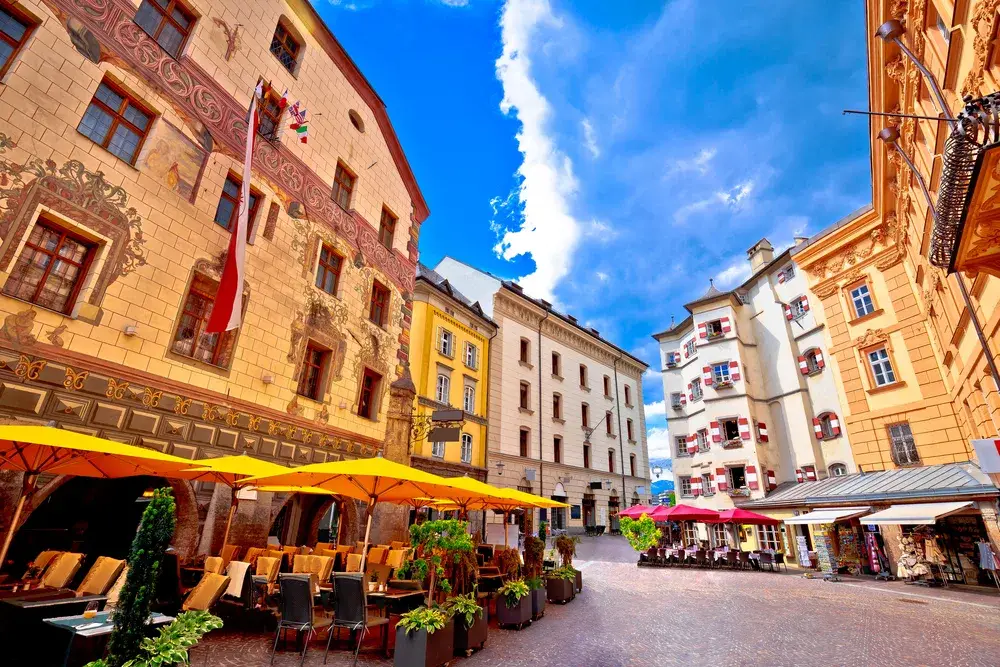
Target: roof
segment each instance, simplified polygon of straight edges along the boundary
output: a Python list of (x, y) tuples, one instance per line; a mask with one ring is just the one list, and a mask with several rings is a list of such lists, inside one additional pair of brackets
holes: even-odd
[(820, 231), (805, 241), (792, 247), (792, 254), (794, 255), (799, 253), (828, 235), (849, 224), (863, 215), (873, 210), (872, 204), (866, 204), (840, 220)]
[(964, 462), (837, 476), (814, 482), (797, 483), (787, 482), (765, 498), (739, 504), (745, 508), (792, 507), (848, 504), (861, 504), (886, 501), (927, 499), (953, 499), (961, 497), (997, 496), (1000, 491), (977, 465), (971, 462)]
[(491, 318), (486, 315), (478, 301), (473, 303), (459, 291), (453, 287), (448, 280), (425, 265), (418, 262), (416, 273), (416, 280), (426, 282), (440, 292), (456, 301), (470, 310), (479, 317), (495, 326), (496, 324)]
[(672, 335), (680, 331), (686, 331), (692, 328), (693, 320), (693, 316), (691, 314), (679, 323), (673, 325), (667, 329), (661, 332), (652, 334), (652, 337), (657, 340), (667, 336)]
[(429, 216), (429, 209), (389, 118), (385, 104), (320, 16), (309, 0), (288, 0), (289, 6), (304, 22), (312, 35), (318, 40), (327, 54), (338, 67), (372, 111), (390, 153), (403, 181), (412, 202), (414, 216), (417, 222), (421, 222)]

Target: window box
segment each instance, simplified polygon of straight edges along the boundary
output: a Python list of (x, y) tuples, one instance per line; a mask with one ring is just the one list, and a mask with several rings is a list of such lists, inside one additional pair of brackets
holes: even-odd
[(713, 384), (716, 389), (725, 389), (732, 388), (735, 384), (730, 380), (720, 381), (717, 379)]
[(675, 410), (680, 410), (684, 406), (679, 402), (675, 402), (677, 403), (671, 403), (671, 408)]
[(737, 489), (731, 489), (727, 492), (732, 497), (750, 497), (750, 490), (745, 487)]
[(711, 341), (716, 339), (723, 338), (725, 334), (721, 331), (714, 332), (710, 330), (707, 334), (707, 339)]
[(723, 442), (722, 445), (723, 449), (733, 449), (742, 448), (744, 442), (739, 438), (735, 438)]

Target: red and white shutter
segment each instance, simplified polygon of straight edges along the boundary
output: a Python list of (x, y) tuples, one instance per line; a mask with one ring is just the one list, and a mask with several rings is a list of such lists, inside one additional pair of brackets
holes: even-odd
[(749, 424), (749, 419), (741, 417), (738, 420), (739, 431), (741, 439), (746, 440), (751, 440), (751, 432)]
[(799, 367), (801, 374), (805, 375), (809, 375), (809, 369), (807, 361), (805, 355), (798, 356), (798, 361)]
[(750, 490), (758, 490), (759, 486), (758, 477), (755, 466), (747, 465), (745, 469), (747, 484)]
[(838, 436), (841, 434), (841, 430), (840, 426), (839, 419), (836, 415), (831, 413), (830, 418), (831, 431), (834, 436)]
[(727, 491), (728, 485), (727, 477), (725, 468), (718, 468), (715, 472), (715, 484), (718, 491), (723, 492)]
[(794, 318), (792, 310), (790, 306), (791, 305), (783, 304), (784, 312), (786, 319), (790, 321)]
[(687, 452), (692, 455), (696, 453), (697, 449), (697, 439), (695, 434), (692, 434), (687, 437)]
[(691, 483), (692, 495), (696, 496), (700, 496), (702, 493), (702, 481), (700, 476), (691, 478)]
[(813, 466), (806, 466), (804, 470), (807, 481), (816, 481), (817, 477), (815, 469)]
[(720, 321), (721, 325), (722, 333), (727, 334), (731, 332), (731, 328), (730, 319), (727, 317), (722, 317)]
[(706, 387), (713, 385), (713, 377), (712, 368), (709, 366), (703, 366), (703, 382)]
[(689, 349), (687, 345), (685, 343), (684, 348), (684, 358), (688, 358), (689, 356)]
[(800, 469), (796, 469), (796, 479), (797, 483), (802, 483), (804, 482), (804, 478), (803, 471)]
[(692, 388), (693, 388), (692, 382), (687, 385), (688, 391), (688, 396), (689, 400), (693, 402), (694, 401)]
[(804, 296), (800, 298), (800, 304), (801, 310), (806, 311), (810, 310), (809, 306), (808, 297)]
[(680, 405), (686, 405), (687, 401), (687, 399), (686, 395), (682, 392), (681, 394), (680, 392)]
[(780, 271), (778, 274), (778, 282), (779, 284), (783, 284), (786, 280), (786, 275), (784, 271)]
[(821, 422), (819, 418), (814, 418), (812, 419), (815, 435), (817, 439), (823, 439), (823, 434)]
[(823, 355), (821, 351), (817, 349), (815, 352), (814, 356), (817, 366), (821, 369), (825, 367), (825, 361)]
[(720, 443), (722, 439), (719, 422), (715, 421), (711, 421), (710, 425), (712, 440), (715, 443)]
[(698, 331), (698, 337), (702, 339), (707, 339), (708, 335), (707, 334), (707, 323), (700, 323), (697, 325)]
[(777, 487), (776, 478), (775, 474), (773, 470), (766, 470), (768, 490), (772, 490)]
[(737, 381), (741, 379), (739, 371), (739, 365), (737, 361), (729, 361), (730, 375), (731, 381)]
[(757, 422), (758, 434), (758, 438), (760, 442), (768, 442), (768, 434), (765, 422)]

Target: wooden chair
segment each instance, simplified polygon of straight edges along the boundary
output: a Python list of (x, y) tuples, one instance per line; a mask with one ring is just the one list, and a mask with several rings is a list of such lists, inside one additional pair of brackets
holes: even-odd
[(232, 560), (236, 560), (240, 552), (241, 548), (236, 545), (227, 544), (223, 547), (221, 555), (223, 563), (223, 570)]
[[(45, 573), (47, 569), (56, 559), (60, 555), (65, 552), (54, 550), (46, 550), (39, 553), (31, 564), (38, 569), (37, 578), (41, 578)], [(22, 579), (26, 580), (30, 578), (27, 571)]]
[(403, 549), (406, 543), (399, 541), (392, 541), (390, 545), (390, 550), (398, 550)]
[(66, 552), (59, 555), (58, 559), (54, 562), (50, 564), (41, 580), (41, 586), (48, 588), (66, 588), (73, 579), (81, 567), (84, 556), (85, 554)]
[(388, 550), (380, 546), (371, 549), (365, 562), (370, 562), (374, 564), (383, 564), (386, 554)]
[(196, 587), (186, 597), (182, 605), (182, 611), (189, 611), (193, 610), (208, 611), (214, 606), (229, 584), (230, 578), (224, 575), (212, 573), (206, 573)]
[(85, 595), (104, 595), (115, 582), (125, 567), (125, 561), (101, 556), (94, 563), (76, 590), (77, 596), (81, 597)]
[(403, 563), (406, 553), (406, 549), (394, 549), (389, 551), (384, 563), (394, 569), (398, 569)]
[(361, 558), (361, 554), (352, 553), (347, 555), (346, 568), (346, 572), (360, 572)]
[(210, 556), (205, 559), (204, 567), (205, 573), (222, 574), (226, 564), (223, 557)]
[(787, 571), (787, 565), (785, 559), (785, 554), (779, 551), (774, 554), (774, 559), (775, 569), (779, 569), (783, 566), (785, 571)]
[(263, 548), (252, 547), (247, 550), (245, 561), (248, 562), (252, 567), (255, 563), (257, 558), (265, 554), (267, 550)]

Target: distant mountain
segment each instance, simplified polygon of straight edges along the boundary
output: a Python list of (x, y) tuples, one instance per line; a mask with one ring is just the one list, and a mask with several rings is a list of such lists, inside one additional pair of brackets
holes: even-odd
[(664, 492), (674, 490), (674, 485), (672, 471), (672, 460), (669, 458), (652, 458), (650, 461), (650, 470), (658, 467), (662, 469), (659, 479), (651, 471), (651, 491), (654, 496)]
[(670, 479), (662, 479), (652, 482), (651, 487), (652, 494), (655, 496), (661, 493), (674, 490), (674, 483), (672, 478)]

